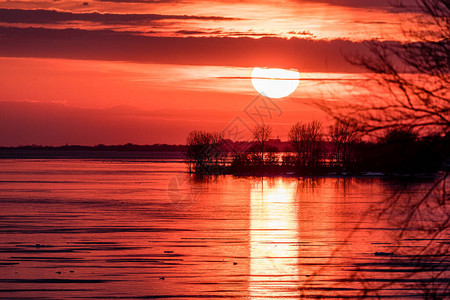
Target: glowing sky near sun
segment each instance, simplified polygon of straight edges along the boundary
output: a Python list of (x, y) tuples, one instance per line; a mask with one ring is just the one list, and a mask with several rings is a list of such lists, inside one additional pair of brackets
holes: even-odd
[(292, 123), (303, 120), (326, 119), (324, 114), (310, 105), (316, 99), (335, 101), (337, 97), (347, 100), (365, 92), (352, 83), (362, 79), (361, 70), (347, 63), (341, 54), (363, 51), (363, 42), (374, 38), (401, 40), (400, 23), (408, 15), (389, 6), (388, 1), (351, 0), (271, 1), (151, 1), (144, 0), (58, 1), (8, 1), (0, 1), (0, 146), (35, 144), (58, 145), (62, 144), (183, 143), (188, 132), (193, 129), (222, 130), (234, 118), (258, 95), (251, 84), (251, 73), (254, 67), (299, 69), (301, 80), (296, 90), (278, 103), (283, 114), (273, 122), (274, 132), (282, 137)]

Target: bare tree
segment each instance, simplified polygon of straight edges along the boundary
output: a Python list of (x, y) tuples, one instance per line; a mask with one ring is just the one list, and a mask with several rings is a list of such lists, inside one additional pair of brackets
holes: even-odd
[(322, 137), (322, 123), (318, 121), (312, 121), (312, 122), (305, 124), (299, 122), (293, 125), (290, 130), (288, 135), (291, 143), (294, 149), (297, 154), (298, 163), (302, 166), (309, 166), (313, 167), (317, 166), (320, 160)]
[(210, 133), (210, 144), (208, 154), (212, 164), (213, 162), (215, 166), (218, 166), (223, 163), (223, 159), (225, 154), (224, 145), (225, 141), (224, 138), (223, 133), (219, 132), (213, 132), (215, 133)]
[(358, 133), (356, 129), (356, 125), (350, 121), (347, 120), (343, 121), (337, 120), (334, 124), (329, 126), (329, 136), (334, 148), (336, 162), (344, 167), (347, 164), (350, 157), (350, 146), (358, 140)]
[[(446, 0), (413, 0), (397, 2), (396, 8), (408, 13), (411, 18), (406, 20), (403, 30), (404, 40), (400, 42), (375, 40), (367, 42), (367, 52), (347, 56), (350, 62), (365, 69), (369, 74), (371, 96), (363, 99), (356, 99), (351, 103), (341, 101), (330, 104), (318, 103), (321, 107), (337, 120), (351, 120), (358, 124), (358, 130), (366, 135), (375, 132), (385, 132), (384, 143), (391, 143), (396, 140), (411, 141), (417, 138), (417, 132), (426, 133), (434, 133), (443, 137), (440, 142), (448, 144), (450, 131), (450, 2)], [(445, 299), (450, 293), (450, 286), (448, 282), (449, 266), (447, 257), (449, 249), (448, 243), (442, 243), (442, 237), (448, 237), (450, 228), (450, 219), (448, 187), (449, 178), (448, 163), (435, 178), (431, 188), (427, 186), (410, 191), (406, 188), (407, 193), (400, 192), (389, 197), (379, 204), (382, 209), (379, 217), (396, 221), (398, 250), (406, 243), (407, 238), (427, 242), (410, 249), (406, 266), (412, 266), (407, 275), (403, 274), (393, 280), (367, 287), (364, 296), (370, 293), (376, 296), (379, 291), (400, 283), (402, 288), (416, 288), (423, 291), (423, 299)], [(398, 263), (398, 258), (392, 257), (393, 263)], [(364, 273), (358, 273), (360, 277), (364, 280)], [(402, 152), (407, 154), (407, 148)]]
[(189, 165), (193, 164), (196, 172), (212, 171), (211, 168), (218, 165), (223, 153), (222, 152), (223, 135), (220, 133), (211, 133), (204, 131), (200, 131), (196, 130), (191, 132), (190, 132), (186, 140), (187, 146), (186, 155), (189, 161)]
[(264, 156), (265, 146), (268, 140), (269, 140), (272, 133), (272, 128), (268, 125), (257, 125), (253, 130), (253, 138), (261, 152), (261, 162), (264, 162)]
[(297, 160), (300, 165), (306, 165), (308, 154), (308, 148), (306, 144), (307, 136), (307, 129), (305, 124), (298, 122), (292, 126), (288, 134), (289, 140), (290, 141), (294, 151), (297, 155)]
[(369, 89), (372, 93), (371, 99), (355, 99), (353, 103), (318, 104), (338, 120), (351, 119), (359, 124), (359, 129), (363, 132), (367, 133), (399, 126), (409, 126), (425, 132), (438, 132), (444, 134), (449, 133), (450, 123), (450, 16), (450, 2), (446, 0), (416, 0), (412, 1), (401, 1), (395, 5), (397, 9), (411, 12), (411, 18), (403, 21), (407, 28), (403, 28), (404, 38), (403, 42), (373, 40), (366, 43), (368, 51), (346, 56), (351, 63), (363, 68), (371, 74), (369, 78), (371, 82)]

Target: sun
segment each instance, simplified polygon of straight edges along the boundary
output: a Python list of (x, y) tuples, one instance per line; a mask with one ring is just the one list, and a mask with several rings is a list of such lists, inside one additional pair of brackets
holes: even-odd
[(259, 68), (255, 67), (253, 70), (251, 75), (252, 79), (252, 83), (255, 89), (262, 95), (271, 98), (282, 98), (288, 96), (295, 91), (299, 84), (300, 75), (297, 70), (289, 70), (273, 68)]

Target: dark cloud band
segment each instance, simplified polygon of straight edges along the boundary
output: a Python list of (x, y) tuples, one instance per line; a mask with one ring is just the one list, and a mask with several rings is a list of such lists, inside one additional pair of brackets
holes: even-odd
[(295, 68), (307, 72), (353, 72), (358, 69), (345, 61), (341, 54), (364, 50), (362, 43), (345, 40), (318, 40), (294, 38), (289, 39), (270, 37), (256, 39), (248, 37), (233, 38), (227, 37), (166, 37), (144, 36), (135, 33), (117, 32), (108, 30), (54, 29), (32, 28), (0, 27), (0, 56), (15, 57), (42, 57), (97, 60), (126, 61), (172, 64), (250, 67), (258, 66), (265, 67)]
[(202, 16), (180, 15), (141, 14), (119, 14), (92, 12), (86, 13), (76, 13), (64, 11), (38, 9), (36, 10), (8, 9), (0, 9), (0, 22), (7, 23), (43, 24), (51, 24), (69, 21), (81, 21), (96, 22), (106, 24), (130, 24), (160, 21), (161, 20), (195, 20), (206, 21), (237, 20), (237, 19), (214, 16)]

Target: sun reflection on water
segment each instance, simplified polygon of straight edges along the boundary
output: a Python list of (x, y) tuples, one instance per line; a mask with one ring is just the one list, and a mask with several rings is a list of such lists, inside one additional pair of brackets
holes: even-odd
[(254, 184), (251, 191), (250, 232), (250, 276), (249, 289), (251, 298), (256, 299), (260, 297), (281, 296), (294, 297), (299, 295), (298, 284), (299, 280), (298, 271), (299, 260), (298, 245), (298, 224), (297, 207), (295, 201), (295, 182), (287, 182), (279, 179), (269, 184), (263, 180)]

